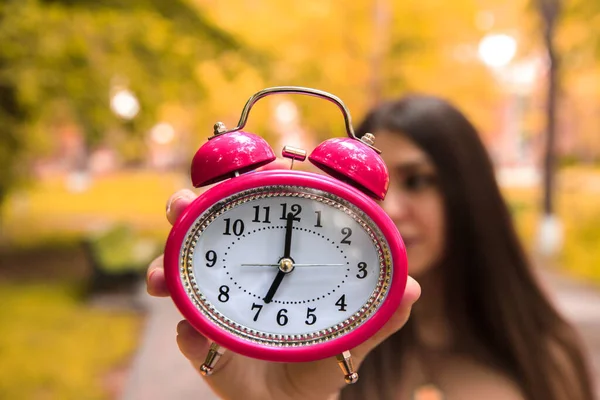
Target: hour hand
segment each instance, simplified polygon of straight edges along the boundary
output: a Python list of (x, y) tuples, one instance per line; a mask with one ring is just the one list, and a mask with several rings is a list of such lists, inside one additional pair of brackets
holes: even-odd
[(263, 301), (268, 304), (272, 301), (273, 297), (282, 281), (286, 273), (280, 270), (279, 270), (265, 297), (264, 297)]

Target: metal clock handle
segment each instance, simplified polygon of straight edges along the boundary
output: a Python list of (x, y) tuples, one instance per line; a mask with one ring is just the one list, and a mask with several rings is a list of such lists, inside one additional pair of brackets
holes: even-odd
[(355, 134), (352, 125), (350, 112), (341, 99), (334, 95), (324, 91), (310, 88), (294, 86), (281, 86), (263, 89), (249, 98), (244, 107), (237, 127), (227, 130), (221, 122), (215, 125), (213, 138), (220, 135), (240, 130), (246, 125), (249, 113), (253, 105), (259, 100), (270, 95), (283, 93), (294, 94), (302, 94), (325, 99), (332, 102), (337, 105), (342, 112), (345, 122), (345, 126), (348, 137), (358, 139)]

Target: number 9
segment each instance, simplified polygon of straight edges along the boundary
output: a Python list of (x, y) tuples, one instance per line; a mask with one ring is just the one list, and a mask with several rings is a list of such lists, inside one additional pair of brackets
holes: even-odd
[(213, 267), (216, 263), (217, 259), (217, 255), (215, 251), (211, 250), (210, 250), (206, 253), (205, 257), (208, 262), (206, 265), (208, 267)]

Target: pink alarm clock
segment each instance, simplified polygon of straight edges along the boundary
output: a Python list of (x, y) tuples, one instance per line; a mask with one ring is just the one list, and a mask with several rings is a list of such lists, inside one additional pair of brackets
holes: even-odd
[[(200, 372), (209, 376), (225, 349), (250, 357), (277, 362), (306, 362), (336, 356), (348, 384), (358, 380), (349, 351), (376, 333), (396, 311), (403, 296), (407, 278), (407, 261), (405, 247), (396, 226), (376, 201), (385, 197), (389, 181), (387, 169), (374, 145), (374, 137), (371, 133), (357, 139), (352, 128), (350, 114), (340, 99), (326, 92), (302, 87), (276, 87), (263, 90), (249, 98), (237, 127), (228, 131), (222, 123), (215, 124), (215, 133), (197, 152), (192, 161), (191, 178), (195, 187), (216, 184), (191, 203), (174, 224), (166, 245), (165, 256), (165, 275), (172, 299), (185, 318), (200, 332), (213, 342)], [(315, 148), (307, 159), (328, 175), (281, 169), (254, 171), (276, 160), (274, 152), (266, 141), (259, 136), (240, 130), (245, 126), (250, 109), (259, 98), (278, 93), (289, 93), (310, 95), (334, 102), (343, 113), (348, 137), (328, 139)], [(286, 146), (282, 156), (298, 161), (306, 160), (306, 151)]]

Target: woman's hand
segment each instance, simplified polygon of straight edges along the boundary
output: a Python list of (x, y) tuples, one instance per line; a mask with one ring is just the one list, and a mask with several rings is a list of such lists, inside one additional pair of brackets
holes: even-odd
[[(215, 367), (213, 374), (205, 379), (217, 395), (224, 399), (267, 400), (283, 400), (287, 399), (310, 400), (323, 400), (335, 398), (339, 392), (345, 385), (344, 378), (335, 358), (306, 363), (276, 363), (253, 359), (226, 351)], [(375, 335), (351, 351), (354, 363), (357, 369), (367, 354), (388, 337), (402, 327), (408, 319), (412, 304), (420, 297), (420, 287), (416, 281), (409, 277), (402, 303), (397, 311), (383, 328)], [(195, 330), (187, 321), (183, 320), (177, 325), (177, 342), (180, 350), (197, 371), (203, 363), (211, 342)], [(150, 264), (147, 273), (147, 291), (151, 295), (165, 298), (169, 295), (165, 281), (162, 255)], [(167, 207), (167, 218), (172, 225), (179, 215), (195, 199), (195, 194), (187, 189), (176, 193), (169, 199)]]

